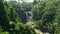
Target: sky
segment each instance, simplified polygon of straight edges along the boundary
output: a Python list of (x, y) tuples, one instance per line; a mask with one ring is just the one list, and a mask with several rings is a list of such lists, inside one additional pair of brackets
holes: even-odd
[[(33, 0), (23, 0), (26, 2), (33, 2)], [(16, 0), (18, 2), (22, 2), (22, 0), (18, 0), (20, 1)], [(11, 0), (7, 0), (5, 1), (9, 1)], [(16, 1), (14, 0), (12, 0), (14, 1)]]

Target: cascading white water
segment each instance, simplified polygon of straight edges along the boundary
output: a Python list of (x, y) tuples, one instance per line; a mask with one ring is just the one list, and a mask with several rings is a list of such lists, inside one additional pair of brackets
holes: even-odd
[[(25, 23), (29, 25), (35, 24), (34, 23), (32, 19), (32, 12), (29, 12), (25, 11), (26, 16), (27, 20), (26, 18), (27, 22)], [(29, 16), (29, 14), (30, 14), (30, 15)]]
[(29, 19), (28, 12), (25, 12), (27, 20), (26, 18), (27, 22)]

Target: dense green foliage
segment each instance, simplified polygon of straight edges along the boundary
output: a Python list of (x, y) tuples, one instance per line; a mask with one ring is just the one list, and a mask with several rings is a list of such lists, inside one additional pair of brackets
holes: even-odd
[(15, 10), (16, 9), (10, 6), (5, 2), (4, 1), (0, 1), (0, 34), (35, 34), (37, 33), (33, 30), (35, 29), (24, 24), (22, 24), (21, 20), (18, 16), (18, 15)]
[[(8, 2), (1, 0), (0, 1), (0, 34), (36, 34), (35, 29), (38, 29), (42, 31), (43, 32), (47, 32), (51, 34), (60, 34), (60, 0), (40, 0), (42, 1), (38, 0), (34, 0), (34, 1), (30, 3), (31, 2), (24, 2), (24, 0), (23, 1), (23, 3), (20, 3), (16, 1), (6, 1)], [(32, 17), (31, 21), (31, 23), (33, 19), (34, 24), (33, 24), (30, 26), (25, 23), (29, 21), (29, 19), (28, 21), (25, 13), (26, 12), (32, 12), (32, 16), (30, 15)], [(29, 14), (28, 15), (29, 17)], [(33, 26), (33, 27), (32, 28), (32, 26)]]
[(59, 22), (60, 17), (59, 19), (60, 12), (59, 8), (60, 10), (60, 3), (59, 5), (60, 1), (58, 0), (56, 1), (54, 0), (55, 1), (51, 0), (51, 1), (45, 2), (40, 2), (33, 7), (31, 11), (33, 12), (33, 21), (35, 21), (37, 25), (37, 28), (43, 31), (44, 32), (50, 32), (51, 34), (54, 33), (55, 30), (60, 27), (60, 20)]

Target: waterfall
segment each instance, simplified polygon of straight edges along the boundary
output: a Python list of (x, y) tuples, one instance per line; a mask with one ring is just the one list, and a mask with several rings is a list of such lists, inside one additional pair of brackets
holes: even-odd
[[(27, 20), (26, 18), (27, 21), (26, 24), (29, 25), (35, 24), (34, 23), (32, 19), (32, 12), (29, 12), (25, 11), (26, 16)], [(30, 15), (29, 16), (29, 14), (30, 14)]]
[(26, 16), (26, 20), (29, 21), (29, 19), (28, 12), (25, 12)]

